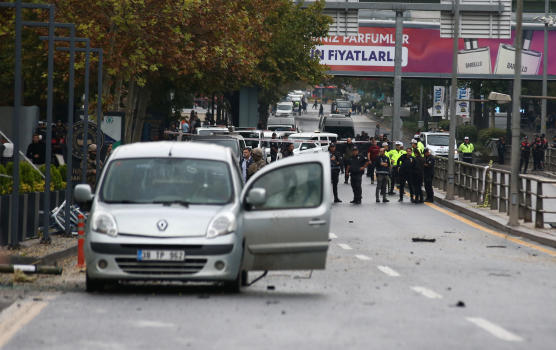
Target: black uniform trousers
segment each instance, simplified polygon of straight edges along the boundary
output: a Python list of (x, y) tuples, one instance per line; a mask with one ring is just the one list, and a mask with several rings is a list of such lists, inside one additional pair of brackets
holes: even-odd
[(389, 174), (377, 173), (377, 184), (375, 193), (376, 197), (377, 201), (378, 200), (380, 195), (382, 195), (384, 200), (385, 198), (386, 200), (386, 195), (387, 185)]
[(390, 173), (390, 177), (389, 194), (393, 194), (394, 192), (394, 187), (396, 183), (399, 183), (399, 168), (400, 167), (397, 166), (393, 167)]
[(338, 187), (340, 169), (339, 168), (337, 169), (333, 169), (331, 172), (331, 178), (333, 193), (335, 201), (337, 198), (338, 200), (338, 190), (337, 185)]
[(413, 186), (414, 198), (416, 202), (422, 202), (423, 200), (422, 186), (423, 184), (423, 175), (421, 174), (412, 174), (412, 182)]
[(352, 172), (351, 177), (351, 186), (353, 191), (354, 197), (353, 201), (357, 202), (361, 202), (362, 198), (362, 189), (361, 185), (362, 181), (362, 174), (353, 174)]
[(400, 198), (403, 198), (403, 196), (405, 192), (405, 186), (407, 182), (408, 186), (410, 193), (412, 199), (414, 195), (413, 188), (411, 181), (412, 181), (410, 176), (411, 175), (400, 172), (399, 176), (399, 180), (400, 188), (399, 187), (400, 194)]
[(424, 177), (424, 183), (426, 194), (426, 200), (428, 201), (432, 201), (434, 200), (433, 181), (433, 175), (427, 175), (427, 173)]
[(522, 154), (520, 160), (520, 173), (523, 166), (523, 172), (526, 173), (528, 167), (529, 159), (529, 154)]

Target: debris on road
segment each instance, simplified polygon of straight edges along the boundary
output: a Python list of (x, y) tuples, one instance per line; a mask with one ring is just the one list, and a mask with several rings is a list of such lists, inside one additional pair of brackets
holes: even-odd
[(275, 290), (275, 286), (273, 285), (268, 285), (267, 288), (267, 290)]
[(412, 242), (427, 242), (432, 243), (436, 242), (436, 239), (432, 238), (433, 239), (423, 238), (414, 237), (413, 239), (412, 237)]
[(355, 222), (352, 220), (347, 221), (350, 223), (351, 223)]
[(454, 305), (452, 306), (455, 307), (465, 308), (466, 306), (465, 302), (464, 302), (460, 300), (461, 301), (459, 301)]

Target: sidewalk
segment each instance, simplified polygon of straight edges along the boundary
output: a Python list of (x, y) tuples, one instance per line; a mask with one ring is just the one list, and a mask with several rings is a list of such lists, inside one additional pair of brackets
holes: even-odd
[(51, 235), (51, 244), (41, 244), (39, 239), (28, 240), (21, 242), (21, 247), (16, 250), (11, 250), (6, 247), (0, 247), (0, 264), (21, 264), (44, 265), (54, 265), (59, 261), (71, 256), (77, 254), (77, 237), (67, 237), (59, 235)]
[(441, 205), (466, 215), (485, 224), (489, 225), (501, 231), (514, 236), (520, 237), (552, 247), (556, 249), (556, 230), (544, 229), (539, 229), (534, 227), (534, 222), (530, 223), (522, 223), (518, 226), (514, 227), (507, 225), (509, 218), (505, 213), (501, 213), (495, 210), (491, 210), (488, 208), (479, 208), (477, 204), (457, 197), (453, 200), (445, 200), (445, 192), (435, 188), (435, 201)]

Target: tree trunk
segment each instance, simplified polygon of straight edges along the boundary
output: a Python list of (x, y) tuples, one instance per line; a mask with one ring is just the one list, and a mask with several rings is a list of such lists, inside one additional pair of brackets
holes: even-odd
[(132, 138), (133, 125), (134, 125), (136, 99), (136, 85), (135, 81), (132, 77), (130, 81), (129, 80), (128, 91), (126, 101), (125, 135), (125, 142), (127, 143), (131, 142)]
[(132, 142), (137, 142), (141, 141), (141, 139), (143, 128), (146, 118), (147, 107), (150, 100), (151, 93), (149, 87), (140, 87), (138, 93), (137, 110), (136, 115), (133, 135)]

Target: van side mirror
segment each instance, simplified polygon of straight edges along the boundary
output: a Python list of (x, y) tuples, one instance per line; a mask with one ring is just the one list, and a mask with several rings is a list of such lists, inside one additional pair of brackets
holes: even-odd
[(90, 185), (86, 184), (79, 184), (75, 186), (74, 191), (74, 197), (75, 201), (79, 204), (85, 204), (89, 203), (93, 200), (94, 196), (91, 189)]
[(262, 188), (254, 188), (249, 191), (247, 196), (246, 199), (246, 203), (253, 206), (258, 206), (263, 205), (266, 201), (266, 189)]

